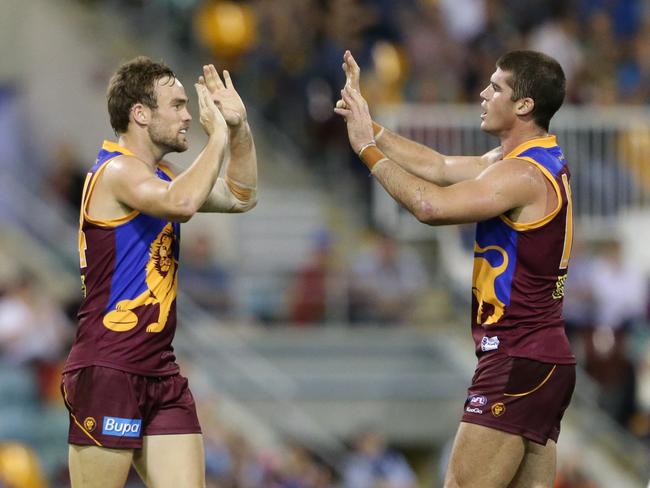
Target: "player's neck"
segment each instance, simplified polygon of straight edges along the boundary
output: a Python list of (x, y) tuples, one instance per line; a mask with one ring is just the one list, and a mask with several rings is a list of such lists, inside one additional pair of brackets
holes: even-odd
[(501, 145), (503, 149), (503, 154), (506, 155), (523, 143), (535, 139), (548, 136), (549, 135), (547, 131), (537, 126), (529, 126), (531, 127), (520, 128), (513, 130), (506, 134), (500, 136)]
[(158, 165), (164, 156), (156, 146), (152, 144), (150, 140), (144, 140), (136, 135), (126, 133), (119, 136), (118, 144), (132, 152), (137, 158), (154, 168)]

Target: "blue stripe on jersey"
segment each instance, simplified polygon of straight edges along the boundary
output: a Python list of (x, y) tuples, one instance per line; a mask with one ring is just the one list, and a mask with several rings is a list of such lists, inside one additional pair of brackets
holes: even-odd
[(102, 148), (98, 153), (96, 162), (91, 169), (92, 172), (98, 169), (98, 167), (108, 160), (121, 155), (124, 154), (118, 151), (112, 151), (112, 152)]
[[(496, 298), (506, 306), (510, 303), (512, 283), (517, 259), (517, 242), (518, 236), (517, 232), (497, 217), (477, 224), (475, 258), (484, 258), (491, 269), (483, 269), (481, 283), (473, 283), (474, 287), (494, 287)], [(504, 263), (504, 251), (508, 262)], [(501, 268), (506, 264), (505, 270)]]
[(528, 157), (534, 160), (543, 166), (555, 177), (556, 177), (566, 164), (566, 161), (559, 146), (555, 146), (551, 148), (533, 147), (519, 154), (518, 156)]
[[(143, 293), (148, 287), (146, 281), (147, 268), (150, 258), (151, 245), (168, 223), (168, 221), (140, 213), (136, 217), (114, 229), (115, 262), (111, 285), (111, 293), (105, 309), (105, 313), (115, 309), (116, 304), (122, 300), (131, 300)], [(175, 236), (173, 254), (177, 261), (179, 254), (180, 224), (172, 223)], [(162, 170), (157, 169), (156, 173), (158, 177), (166, 181), (172, 181)]]
[(151, 244), (166, 225), (166, 221), (140, 213), (133, 219), (115, 229), (115, 265), (111, 285), (111, 293), (105, 311), (106, 312), (114, 309), (118, 301), (133, 299), (142, 293), (147, 289), (146, 276), (146, 267), (149, 261)]

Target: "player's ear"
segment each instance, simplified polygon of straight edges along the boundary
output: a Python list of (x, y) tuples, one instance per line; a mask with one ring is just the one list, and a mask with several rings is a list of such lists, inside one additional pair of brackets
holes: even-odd
[(150, 120), (150, 109), (141, 103), (135, 103), (131, 108), (131, 116), (135, 122), (139, 125), (147, 125)]
[(533, 111), (534, 107), (534, 100), (529, 97), (519, 99), (516, 103), (516, 111), (517, 115), (528, 115)]

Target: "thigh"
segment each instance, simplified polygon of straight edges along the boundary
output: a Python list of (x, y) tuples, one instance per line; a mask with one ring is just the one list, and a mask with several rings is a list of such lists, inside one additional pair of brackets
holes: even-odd
[(525, 455), (526, 447), (526, 440), (519, 436), (484, 426), (461, 422), (454, 443), (444, 483), (444, 488), (506, 488), (516, 475)]
[(205, 472), (203, 439), (201, 434), (180, 434), (178, 435), (145, 435), (143, 441), (143, 447), (134, 454), (133, 461), (138, 473), (148, 488), (203, 488), (205, 484)]
[(532, 442), (528, 442), (525, 455), (514, 478), (508, 488), (552, 488), (554, 483), (556, 468), (556, 443), (550, 439), (545, 446)]
[(71, 488), (123, 488), (127, 479), (133, 456), (133, 449), (113, 449), (94, 446), (84, 446), (70, 445), (68, 458), (71, 484)]

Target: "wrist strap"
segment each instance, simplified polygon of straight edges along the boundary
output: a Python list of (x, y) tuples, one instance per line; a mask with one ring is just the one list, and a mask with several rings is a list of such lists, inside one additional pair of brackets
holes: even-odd
[(359, 153), (360, 158), (368, 168), (372, 171), (375, 166), (379, 163), (388, 159), (384, 153), (376, 147), (374, 142), (363, 146)]

